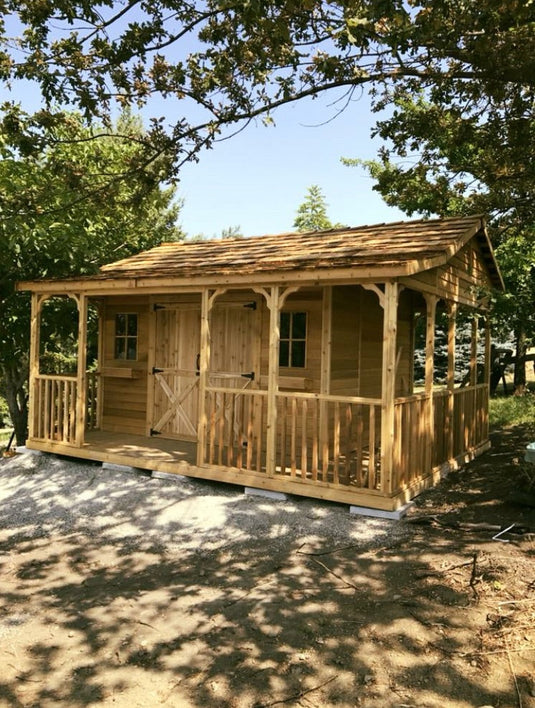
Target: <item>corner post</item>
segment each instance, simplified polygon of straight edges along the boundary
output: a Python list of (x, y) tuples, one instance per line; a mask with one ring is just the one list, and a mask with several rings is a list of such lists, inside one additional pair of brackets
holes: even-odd
[(204, 465), (206, 454), (206, 433), (207, 425), (206, 402), (206, 391), (207, 387), (210, 356), (210, 325), (209, 321), (210, 313), (210, 291), (206, 288), (202, 291), (201, 300), (201, 335), (200, 348), (199, 371), (199, 415), (197, 449), (197, 465)]
[(437, 297), (433, 295), (425, 295), (426, 307), (426, 323), (425, 376), (426, 418), (425, 473), (429, 473), (433, 466), (434, 426), (434, 361), (435, 339), (435, 330)]
[(446, 423), (447, 454), (450, 461), (454, 456), (455, 440), (454, 417), (455, 399), (454, 395), (455, 381), (455, 350), (456, 328), (457, 305), (454, 303), (448, 303), (448, 361), (447, 384), (448, 393)]
[(75, 299), (77, 303), (79, 316), (78, 327), (78, 350), (77, 383), (76, 420), (75, 443), (77, 447), (83, 447), (85, 437), (86, 415), (86, 393), (87, 334), (88, 300), (86, 294), (80, 293)]
[(482, 426), (482, 441), (488, 440), (489, 434), (489, 415), (490, 381), (492, 365), (491, 333), (490, 318), (487, 314), (485, 321), (485, 333), (484, 356), (484, 374), (483, 381), (486, 386), (486, 390), (484, 394), (484, 404)]
[(268, 371), (267, 416), (266, 453), (266, 472), (268, 477), (275, 476), (276, 466), (276, 455), (277, 401), (277, 396), (279, 385), (279, 355), (280, 333), (280, 286), (272, 286), (268, 302), (268, 306), (270, 313)]
[(398, 295), (398, 282), (386, 282), (384, 296), (383, 327), (382, 394), (381, 437), (381, 485), (384, 492), (390, 496), (393, 492), (393, 478), (395, 410), (395, 385)]
[[(326, 286), (323, 288), (322, 309), (321, 359), (320, 388), (320, 394), (330, 394), (331, 374), (332, 338), (332, 286)], [(329, 433), (328, 426), (328, 405), (326, 400), (320, 400), (320, 448), (323, 458), (323, 465), (326, 473), (328, 465), (328, 445), (329, 441), (328, 437)]]
[(41, 305), (44, 298), (33, 292), (31, 298), (30, 348), (29, 377), (29, 398), (28, 421), (28, 437), (31, 439), (36, 437), (37, 427), (37, 419), (41, 414), (37, 390), (39, 370), (40, 324), (41, 326)]
[(469, 425), (465, 424), (465, 449), (473, 447), (479, 442), (477, 439), (477, 418), (479, 414), (477, 407), (477, 400), (478, 396), (476, 387), (478, 382), (477, 361), (477, 355), (479, 331), (479, 317), (473, 316), (471, 324), (471, 342), (470, 365), (470, 383), (471, 391), (469, 400), (470, 404)]

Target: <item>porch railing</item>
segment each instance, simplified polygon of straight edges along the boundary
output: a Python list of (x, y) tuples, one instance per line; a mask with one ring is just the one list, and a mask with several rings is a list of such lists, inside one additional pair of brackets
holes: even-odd
[(432, 422), (429, 398), (424, 393), (397, 400), (395, 406), (395, 418), (393, 488), (394, 493), (429, 475), (433, 469), (474, 449), (488, 439), (488, 387), (485, 383), (469, 387), (457, 388), (451, 393), (446, 390), (434, 392), (432, 404)]
[(277, 394), (277, 423), (276, 474), (300, 481), (321, 482), (348, 487), (356, 487), (376, 490), (381, 488), (380, 465), (380, 422), (381, 404), (380, 400), (355, 397), (345, 397), (291, 392)]
[[(59, 443), (72, 444), (76, 443), (77, 401), (78, 385), (76, 376), (39, 374), (34, 379), (34, 437), (40, 440)], [(86, 372), (86, 428), (91, 429), (99, 428), (99, 401), (100, 377), (94, 372)]]
[[(379, 400), (350, 397), (338, 397), (318, 394), (278, 392), (276, 396), (277, 412), (275, 477), (283, 477), (298, 482), (321, 482), (348, 487), (359, 487), (369, 489), (381, 489), (379, 438), (381, 409)], [(267, 390), (217, 388), (212, 386), (207, 391), (207, 438), (205, 459), (208, 464), (234, 467), (247, 471), (266, 473), (267, 411)]]
[(77, 378), (73, 376), (57, 375), (44, 375), (40, 374), (35, 378), (34, 399), (34, 413), (35, 417), (34, 432), (35, 437), (42, 440), (74, 444), (76, 437), (76, 411), (77, 389)]

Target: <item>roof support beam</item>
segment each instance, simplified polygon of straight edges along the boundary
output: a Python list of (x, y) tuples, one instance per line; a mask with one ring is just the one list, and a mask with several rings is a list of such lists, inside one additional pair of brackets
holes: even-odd
[(393, 491), (393, 475), (395, 411), (394, 405), (395, 397), (396, 351), (397, 327), (398, 295), (398, 282), (385, 282), (383, 321), (383, 342), (381, 428), (381, 487), (385, 494), (391, 495)]
[(87, 346), (87, 329), (88, 307), (88, 299), (85, 294), (81, 293), (77, 295), (70, 294), (77, 302), (79, 318), (78, 325), (78, 351), (77, 374), (76, 426), (75, 441), (77, 447), (83, 447), (85, 436), (86, 410), (86, 380)]
[(426, 434), (425, 459), (425, 471), (433, 469), (433, 459), (434, 437), (435, 430), (434, 421), (434, 364), (436, 311), (438, 297), (431, 295), (425, 295), (426, 307), (426, 334), (425, 367), (426, 421), (425, 419)]

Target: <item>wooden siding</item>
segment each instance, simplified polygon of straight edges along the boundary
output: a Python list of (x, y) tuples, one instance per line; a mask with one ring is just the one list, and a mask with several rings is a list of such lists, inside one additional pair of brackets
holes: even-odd
[(359, 367), (360, 374), (358, 395), (363, 397), (380, 398), (381, 394), (383, 347), (383, 311), (376, 294), (365, 289), (361, 294), (361, 316), (360, 320), (361, 336)]
[(395, 393), (396, 397), (400, 396), (409, 395), (413, 390), (414, 346), (414, 320), (415, 312), (414, 293), (405, 289), (400, 295), (398, 307), (398, 317), (396, 351), (396, 388)]
[[(102, 430), (113, 432), (123, 432), (135, 434), (144, 434), (146, 426), (148, 337), (148, 326), (149, 308), (148, 297), (108, 298), (103, 309), (102, 344), (103, 358), (99, 365), (101, 373), (102, 417), (101, 424)], [(115, 315), (120, 313), (130, 313), (138, 315), (138, 344), (137, 359), (133, 361), (114, 359)]]
[[(280, 367), (279, 372), (280, 379), (279, 388), (283, 390), (302, 390), (316, 393), (320, 391), (321, 371), (321, 343), (322, 321), (322, 288), (303, 289), (288, 297), (282, 310), (286, 312), (306, 312), (307, 318), (306, 367)], [(269, 312), (264, 299), (262, 297), (261, 306), (261, 387), (265, 387), (267, 383), (269, 344)]]
[(358, 286), (338, 286), (333, 288), (332, 315), (332, 331), (331, 372), (330, 393), (351, 396), (359, 396), (360, 372), (359, 365), (362, 333), (361, 326), (361, 301), (362, 289)]

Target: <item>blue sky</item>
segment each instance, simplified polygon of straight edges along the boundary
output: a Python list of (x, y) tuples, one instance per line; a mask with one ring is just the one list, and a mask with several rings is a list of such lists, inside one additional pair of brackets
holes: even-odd
[[(374, 122), (366, 95), (352, 102), (338, 116), (333, 95), (324, 95), (314, 100), (308, 100), (281, 108), (274, 114), (275, 126), (265, 127), (260, 120), (227, 140), (216, 143), (212, 149), (201, 154), (199, 162), (186, 165), (181, 171), (177, 195), (185, 201), (179, 221), (188, 236), (202, 234), (207, 237), (219, 236), (222, 230), (231, 227), (238, 227), (245, 236), (292, 231), (297, 209), (305, 197), (308, 186), (319, 185), (325, 197), (331, 221), (354, 226), (407, 219), (399, 210), (386, 206), (378, 194), (372, 190), (373, 182), (363, 168), (343, 166), (340, 157), (374, 158), (381, 143), (370, 139), (370, 130)], [(33, 111), (39, 107), (39, 93), (29, 82), (19, 82), (10, 93), (0, 86), (0, 99), (20, 101), (27, 110)], [(165, 115), (171, 123), (179, 105), (171, 99), (165, 101), (161, 99), (150, 107), (156, 116)], [(151, 116), (146, 108), (143, 118), (147, 119)]]
[(351, 103), (342, 114), (329, 121), (335, 114), (335, 109), (327, 104), (334, 98), (324, 96), (318, 99), (284, 107), (275, 114), (275, 127), (265, 127), (260, 123), (248, 126), (244, 131), (202, 154), (198, 164), (193, 163), (183, 168), (179, 190), (185, 201), (181, 221), (188, 235), (200, 233), (211, 236), (230, 226), (240, 226), (243, 235), (258, 235), (292, 230), (296, 211), (311, 184), (320, 185), (328, 205), (328, 215), (332, 221), (356, 226), (406, 218), (400, 211), (386, 206), (378, 194), (372, 190), (373, 182), (362, 168), (343, 166), (340, 157), (375, 158), (380, 143), (369, 138), (373, 120), (366, 97)]

